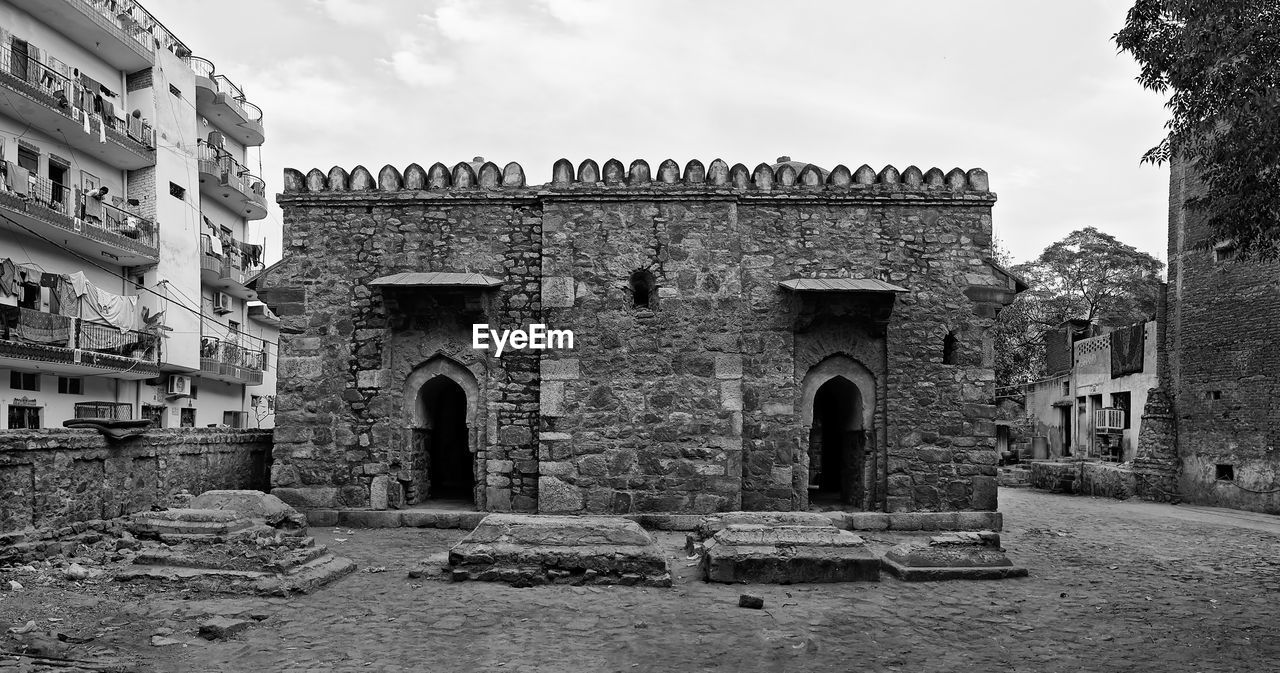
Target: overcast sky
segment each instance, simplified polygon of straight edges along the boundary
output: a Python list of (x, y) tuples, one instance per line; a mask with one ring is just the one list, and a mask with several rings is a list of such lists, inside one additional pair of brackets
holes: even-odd
[[(1164, 260), (1166, 256), (1167, 167), (1139, 166), (1139, 156), (1161, 138), (1166, 117), (1161, 97), (1142, 90), (1134, 80), (1138, 66), (1109, 39), (1122, 25), (1129, 0), (822, 1), (682, 0), (220, 0), (218, 12), (189, 0), (144, 0), (144, 4), (198, 55), (208, 58), (264, 109), (267, 139), (260, 156), (269, 195), (279, 191), (282, 168), (379, 167), (454, 163), (482, 155), (499, 165), (518, 160), (533, 183), (546, 182), (555, 159), (646, 159), (654, 168), (664, 158), (756, 164), (784, 155), (821, 166), (984, 167), (999, 198), (993, 216), (996, 235), (1017, 262), (1033, 258), (1047, 245), (1076, 229), (1092, 225)], [(264, 229), (273, 233), (267, 254), (278, 257), (280, 210), (274, 206)]]

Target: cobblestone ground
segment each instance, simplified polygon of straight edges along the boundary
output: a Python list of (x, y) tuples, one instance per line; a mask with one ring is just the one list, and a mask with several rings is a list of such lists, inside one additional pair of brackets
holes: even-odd
[[(320, 529), (317, 538), (366, 567), (385, 566), (386, 572), (360, 572), (316, 594), (288, 600), (180, 601), (162, 597), (147, 599), (148, 614), (186, 631), (189, 645), (137, 646), (144, 670), (181, 671), (792, 671), (801, 670), (970, 671), (1273, 671), (1280, 660), (1280, 621), (1273, 612), (1280, 595), (1280, 517), (1213, 509), (1124, 502), (1006, 489), (1000, 495), (1006, 522), (1004, 543), (1014, 561), (1030, 568), (1030, 578), (995, 582), (902, 583), (888, 576), (874, 584), (759, 586), (708, 585), (695, 580), (681, 549), (682, 535), (662, 534), (678, 576), (673, 589), (626, 587), (542, 587), (523, 589), (478, 582), (455, 584), (406, 578), (407, 569), (429, 553), (442, 551), (462, 536), (459, 531)], [(192, 616), (211, 611), (235, 611), (249, 605), (272, 616), (228, 642), (207, 643), (191, 638)], [(737, 599), (745, 590), (765, 597), (764, 611), (738, 608)]]

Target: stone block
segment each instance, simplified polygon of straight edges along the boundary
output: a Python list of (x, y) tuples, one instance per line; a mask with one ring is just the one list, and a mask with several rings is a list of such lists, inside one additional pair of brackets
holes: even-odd
[(565, 415), (565, 386), (563, 381), (541, 381), (540, 386), (539, 411), (543, 417), (560, 417)]
[(574, 306), (575, 296), (575, 287), (573, 277), (544, 276), (541, 280), (541, 300), (543, 308), (568, 308)]
[(385, 475), (380, 475), (375, 477), (371, 480), (369, 501), (371, 509), (378, 510), (387, 510), (389, 503), (391, 481), (389, 477)]
[(734, 524), (716, 533), (706, 544), (701, 567), (707, 581), (732, 583), (741, 582), (774, 583), (786, 584), (820, 582), (878, 581), (880, 562), (859, 536), (833, 527), (779, 526), (752, 524)]
[(758, 512), (737, 511), (713, 514), (701, 517), (696, 530), (699, 539), (707, 539), (729, 526), (738, 525), (785, 526), (804, 526), (835, 529), (835, 525), (826, 513), (812, 512)]
[(556, 477), (540, 476), (538, 486), (538, 507), (540, 513), (568, 513), (581, 511), (583, 507), (583, 495), (581, 489), (567, 483)]
[(255, 623), (251, 620), (239, 619), (218, 616), (206, 620), (200, 624), (198, 632), (201, 637), (207, 640), (225, 640), (247, 629)]
[(540, 376), (542, 381), (552, 381), (575, 380), (580, 378), (579, 362), (578, 358), (568, 358), (552, 360), (543, 358), (540, 362)]
[(741, 379), (743, 375), (743, 359), (741, 355), (737, 354), (717, 354), (715, 357), (714, 374), (716, 379)]
[(203, 493), (193, 499), (189, 506), (193, 509), (226, 510), (273, 527), (299, 533), (304, 533), (308, 522), (303, 515), (276, 496), (253, 490), (212, 490)]
[(386, 384), (387, 374), (385, 370), (378, 369), (376, 370), (361, 370), (357, 372), (357, 387), (362, 388), (383, 388)]
[(297, 508), (309, 509), (314, 508), (335, 508), (340, 506), (339, 499), (339, 489), (334, 487), (292, 487), (288, 488), (273, 488), (270, 493), (287, 504)]
[(1001, 579), (1027, 576), (1026, 569), (1014, 565), (1001, 547), (998, 533), (988, 532), (963, 532), (931, 537), (927, 543), (913, 542), (898, 545), (886, 552), (884, 559), (885, 568), (901, 579), (908, 581), (930, 581), (956, 579)]
[(971, 506), (975, 509), (993, 511), (998, 508), (998, 478), (990, 476), (972, 476), (973, 494)]
[(211, 509), (189, 509), (183, 508), (158, 511), (136, 512), (130, 516), (125, 526), (127, 530), (138, 537), (179, 536), (200, 535), (219, 536), (250, 528), (254, 524), (250, 519), (234, 511)]
[(307, 521), (310, 526), (317, 527), (332, 527), (338, 525), (338, 511), (329, 509), (313, 509), (306, 512)]
[(885, 513), (875, 512), (856, 512), (850, 513), (849, 524), (849, 530), (868, 530), (875, 531), (888, 529), (890, 525), (890, 515)]
[(670, 575), (664, 552), (638, 524), (623, 518), (613, 517), (530, 515), (520, 514), (490, 514), (480, 521), (478, 526), (449, 551), (449, 565), (456, 571), (466, 571), (466, 578), (506, 582), (521, 586), (554, 582), (630, 584), (644, 584), (650, 586), (670, 586)]

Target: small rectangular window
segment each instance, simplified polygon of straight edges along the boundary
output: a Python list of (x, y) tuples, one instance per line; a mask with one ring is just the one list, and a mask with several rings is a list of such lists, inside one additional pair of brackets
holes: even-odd
[(40, 155), (39, 150), (33, 150), (24, 146), (20, 146), (18, 150), (18, 165), (34, 173), (39, 173)]
[(24, 372), (12, 371), (10, 384), (12, 389), (18, 390), (35, 391), (40, 391), (40, 374)]
[(1215, 262), (1227, 262), (1235, 259), (1237, 252), (1237, 247), (1234, 241), (1226, 241), (1216, 245), (1214, 251), (1214, 256)]
[(185, 195), (186, 191), (185, 188), (170, 181), (169, 186), (169, 191), (172, 196), (179, 199), (185, 200)]
[(244, 412), (236, 411), (224, 411), (223, 425), (231, 428), (235, 428), (239, 429), (244, 427)]
[(1215, 469), (1216, 479), (1223, 481), (1234, 481), (1234, 466), (1230, 464), (1216, 464)]
[(78, 377), (60, 377), (58, 379), (58, 393), (63, 394), (79, 395), (83, 394), (83, 379)]
[(1220, 400), (1222, 396), (1222, 392), (1219, 390), (1212, 390), (1210, 391), (1205, 391), (1204, 396), (1205, 400), (1213, 401)]
[(196, 409), (192, 408), (182, 408), (180, 411), (180, 427), (195, 427), (196, 421)]
[(168, 88), (170, 92), (173, 96), (181, 98), (182, 97), (182, 93), (180, 89), (171, 83)]
[(167, 408), (162, 405), (142, 405), (142, 418), (151, 421), (153, 428), (160, 428), (164, 427), (164, 419)]

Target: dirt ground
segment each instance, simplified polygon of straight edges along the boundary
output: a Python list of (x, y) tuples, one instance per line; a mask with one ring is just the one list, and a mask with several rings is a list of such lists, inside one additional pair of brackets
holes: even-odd
[[(55, 572), (0, 572), (0, 585), (16, 578), (24, 589), (0, 592), (0, 628), (35, 626), (27, 635), (4, 634), (3, 649), (13, 651), (18, 639), (49, 631), (44, 645), (81, 664), (48, 668), (11, 656), (0, 659), (0, 671), (136, 670), (141, 671), (729, 671), (1272, 671), (1280, 657), (1280, 621), (1273, 612), (1280, 597), (1280, 517), (1227, 510), (1125, 502), (1006, 489), (1001, 492), (1005, 545), (1014, 561), (1030, 568), (1029, 579), (906, 584), (886, 575), (879, 584), (711, 586), (698, 581), (682, 549), (683, 534), (661, 533), (676, 579), (674, 588), (556, 586), (515, 589), (503, 585), (408, 579), (407, 570), (427, 555), (445, 550), (463, 535), (460, 531), (424, 529), (361, 530), (316, 529), (316, 539), (360, 564), (362, 570), (312, 595), (289, 599), (214, 599), (174, 589), (160, 592), (108, 581), (69, 582)], [(201, 617), (234, 614), (261, 621), (228, 641), (206, 642), (195, 635)], [(747, 592), (764, 597), (765, 610), (739, 609), (738, 596)], [(877, 533), (874, 542), (888, 544), (893, 537)]]

